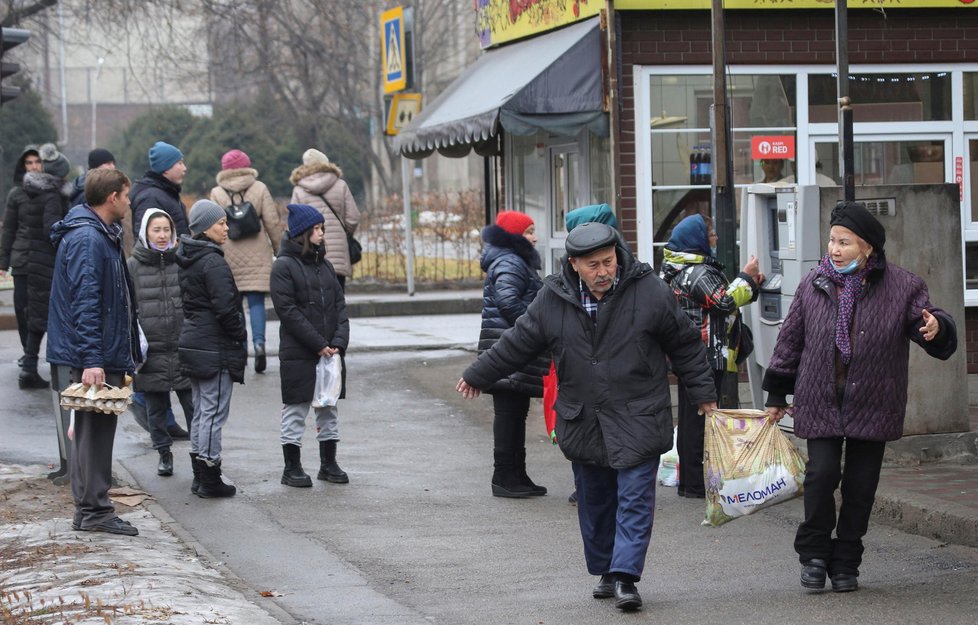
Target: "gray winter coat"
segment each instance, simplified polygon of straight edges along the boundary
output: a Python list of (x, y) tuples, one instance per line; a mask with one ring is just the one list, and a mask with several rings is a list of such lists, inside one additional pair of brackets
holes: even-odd
[(595, 325), (580, 302), (579, 278), (565, 259), (561, 272), (547, 277), (542, 290), (513, 328), (505, 332), (493, 348), (483, 354), (462, 374), (467, 384), (482, 390), (546, 352), (552, 352), (560, 385), (554, 409), (557, 415), (556, 436), (563, 454), (572, 461), (621, 469), (652, 461), (672, 447), (673, 431), (667, 357), (689, 391), (690, 400), (698, 404), (716, 401), (713, 377), (699, 333), (680, 308), (668, 286), (644, 263), (637, 261), (620, 243), (616, 251), (621, 273), (619, 283), (601, 308)]
[[(784, 406), (786, 395), (794, 395), (793, 417), (795, 435), (805, 439), (843, 437), (872, 441), (892, 441), (902, 437), (907, 400), (909, 345), (912, 340), (932, 356), (946, 361), (957, 347), (956, 326), (950, 315), (930, 303), (927, 286), (920, 277), (893, 264), (886, 264), (871, 272), (856, 302), (851, 331), (852, 357), (848, 367), (843, 370), (835, 343), (835, 329), (838, 307), (837, 291), (834, 283), (816, 271), (810, 272), (803, 280), (783, 324), (762, 386), (769, 394), (767, 406)], [(928, 343), (918, 331), (924, 325), (922, 313), (925, 308), (937, 318), (941, 327), (938, 336)]]

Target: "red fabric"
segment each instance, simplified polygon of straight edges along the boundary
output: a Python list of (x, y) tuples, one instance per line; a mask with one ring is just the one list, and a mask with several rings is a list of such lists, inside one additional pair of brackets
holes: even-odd
[(558, 388), (558, 383), (554, 363), (551, 361), (549, 373), (543, 379), (543, 410), (546, 430), (552, 441), (556, 443), (555, 425), (556, 421), (556, 414), (553, 407), (557, 398)]

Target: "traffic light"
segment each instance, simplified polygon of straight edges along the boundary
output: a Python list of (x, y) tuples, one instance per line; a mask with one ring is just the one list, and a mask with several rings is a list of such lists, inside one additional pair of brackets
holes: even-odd
[(20, 95), (20, 87), (8, 86), (8, 78), (18, 73), (21, 69), (20, 64), (3, 60), (9, 50), (27, 41), (30, 37), (30, 32), (22, 29), (3, 27), (0, 36), (0, 67), (0, 105), (16, 98)]

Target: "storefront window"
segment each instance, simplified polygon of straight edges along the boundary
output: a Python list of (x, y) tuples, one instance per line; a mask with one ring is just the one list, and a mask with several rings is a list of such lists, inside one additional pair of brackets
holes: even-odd
[(966, 289), (973, 290), (978, 288), (978, 242), (971, 241), (966, 243), (965, 248), (965, 273)]
[(513, 205), (510, 209), (525, 212), (538, 222), (543, 223), (547, 204), (547, 182), (545, 137), (539, 132), (534, 135), (526, 136), (506, 135), (510, 141), (513, 161), (513, 187), (512, 191)]
[[(854, 143), (854, 176), (856, 185), (901, 184), (940, 184), (946, 181), (944, 153), (944, 142), (940, 140), (933, 141), (902, 141), (858, 142)], [(838, 143), (816, 143), (817, 166), (822, 164), (822, 172), (834, 173), (839, 170)]]
[(963, 72), (964, 114), (964, 120), (978, 120), (978, 73), (968, 72)]
[[(948, 71), (916, 74), (895, 73), (875, 74), (857, 74), (850, 76), (850, 97), (853, 103), (853, 122), (923, 121), (943, 121), (952, 119), (951, 100), (951, 75)], [(831, 74), (809, 75), (809, 118), (812, 123), (833, 123), (838, 121), (838, 93), (836, 76)]]

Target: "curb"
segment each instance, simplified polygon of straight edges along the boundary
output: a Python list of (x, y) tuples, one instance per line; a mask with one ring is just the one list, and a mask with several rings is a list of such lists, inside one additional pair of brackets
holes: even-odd
[(947, 501), (936, 501), (923, 496), (916, 496), (917, 501), (909, 501), (905, 498), (892, 497), (881, 491), (877, 495), (873, 510), (873, 518), (883, 524), (905, 532), (949, 543), (978, 548), (978, 519), (962, 507)]

